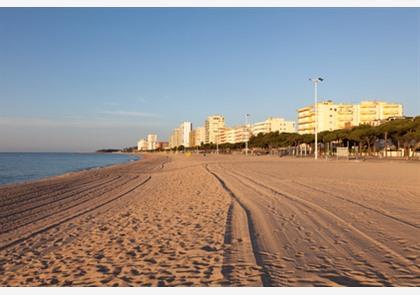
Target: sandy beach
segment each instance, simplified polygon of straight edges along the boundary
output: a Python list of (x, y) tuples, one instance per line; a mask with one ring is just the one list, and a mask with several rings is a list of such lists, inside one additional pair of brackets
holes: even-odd
[(0, 186), (0, 286), (420, 286), (420, 166), (418, 162), (356, 161), (333, 161), (288, 158), (202, 155), (185, 156), (181, 155), (149, 154), (139, 161), (65, 175), (25, 184)]

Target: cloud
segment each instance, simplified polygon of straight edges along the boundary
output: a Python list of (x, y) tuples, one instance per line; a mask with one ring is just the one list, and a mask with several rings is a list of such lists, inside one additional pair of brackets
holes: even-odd
[(124, 111), (120, 110), (116, 111), (110, 111), (104, 110), (106, 111), (101, 111), (98, 113), (108, 115), (122, 116), (141, 117), (157, 118), (158, 117), (156, 114), (150, 113), (141, 112), (131, 111)]

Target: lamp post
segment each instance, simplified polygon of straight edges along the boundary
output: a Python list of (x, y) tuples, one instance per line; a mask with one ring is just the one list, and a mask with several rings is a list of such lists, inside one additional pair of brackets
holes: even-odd
[(317, 89), (318, 83), (323, 81), (324, 79), (319, 77), (317, 78), (310, 78), (309, 80), (313, 82), (314, 86), (314, 101), (315, 121), (315, 126), (314, 130), (315, 140), (315, 154), (314, 156), (316, 161), (318, 157), (318, 114), (317, 99), (318, 101), (317, 93)]
[(245, 153), (247, 157), (248, 155), (248, 151), (249, 139), (248, 122), (248, 118), (250, 115), (251, 114), (246, 114), (245, 119), (245, 124), (246, 122), (245, 127), (246, 136), (245, 149)]

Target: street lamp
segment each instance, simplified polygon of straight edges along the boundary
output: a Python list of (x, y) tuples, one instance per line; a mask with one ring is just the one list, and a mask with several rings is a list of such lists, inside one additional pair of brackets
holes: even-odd
[(317, 94), (317, 89), (318, 83), (323, 81), (324, 79), (319, 77), (317, 78), (310, 78), (309, 80), (313, 82), (314, 86), (314, 97), (315, 105), (314, 103), (315, 117), (315, 126), (314, 130), (315, 134), (315, 160), (317, 160), (318, 156), (318, 114), (317, 99), (318, 101)]
[(246, 114), (245, 122), (246, 124), (245, 123), (246, 136), (245, 149), (245, 153), (247, 157), (248, 155), (248, 149), (249, 139), (248, 122), (248, 118), (250, 115), (251, 114)]

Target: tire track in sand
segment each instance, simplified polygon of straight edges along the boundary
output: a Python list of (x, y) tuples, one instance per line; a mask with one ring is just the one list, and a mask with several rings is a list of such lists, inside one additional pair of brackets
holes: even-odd
[[(350, 224), (332, 212), (313, 203), (286, 192), (281, 191), (263, 183), (257, 181), (239, 172), (236, 171), (231, 175), (239, 180), (240, 178), (245, 179), (248, 183), (242, 181), (243, 184), (249, 186), (249, 182), (266, 190), (267, 190), (275, 195), (281, 196), (289, 200), (302, 205), (319, 213), (318, 218), (322, 218), (328, 216), (334, 220), (334, 219), (340, 224), (344, 226), (341, 230), (342, 230), (346, 227), (356, 234), (353, 238), (361, 241), (360, 245), (363, 245), (362, 240), (364, 240), (371, 244), (376, 248), (382, 249), (386, 253), (384, 257), (389, 257), (390, 254), (399, 261), (400, 266), (411, 271), (409, 272), (415, 276), (418, 274), (418, 270), (413, 266), (413, 262), (396, 252), (377, 240)], [(393, 280), (382, 272), (378, 270), (377, 266), (381, 263), (380, 255), (376, 254), (375, 257), (369, 256), (366, 261), (368, 262), (367, 266), (375, 267), (378, 278), (386, 285), (390, 284), (394, 285)], [(269, 196), (262, 191), (258, 190), (259, 193)], [(354, 243), (354, 247), (358, 248), (358, 243)], [(370, 257), (371, 261), (368, 261)]]
[[(137, 177), (129, 179), (121, 179), (121, 181), (126, 181), (114, 187), (113, 185), (117, 180), (111, 182), (104, 186), (99, 185), (101, 189), (96, 191), (88, 188), (88, 191), (82, 194), (75, 194), (75, 198), (65, 201), (67, 202), (59, 201), (56, 205), (55, 202), (51, 202), (51, 204), (46, 204), (44, 210), (41, 206), (34, 211), (36, 212), (28, 211), (26, 216), (21, 217), (17, 214), (11, 215), (17, 219), (13, 220), (8, 220), (7, 219), (8, 223), (4, 225), (0, 233), (2, 234), (6, 234), (26, 226), (46, 219), (60, 214), (84, 204), (91, 202), (95, 199), (99, 198), (105, 193), (101, 193), (101, 190), (104, 191), (108, 186), (112, 186), (115, 188), (124, 186), (137, 178)], [(90, 195), (92, 192), (98, 195), (91, 197)]]
[(18, 244), (24, 241), (37, 235), (45, 232), (58, 226), (82, 216), (93, 212), (131, 193), (146, 183), (151, 180), (151, 176), (148, 176), (145, 180), (126, 191), (108, 200), (93, 207), (72, 215), (64, 218), (52, 224), (48, 225), (29, 234), (0, 246), (0, 252), (10, 247)]
[[(252, 221), (248, 212), (237, 197), (221, 178), (218, 174), (211, 170), (206, 163), (204, 167), (206, 171), (216, 179), (226, 193), (230, 196), (232, 201), (228, 211), (225, 234), (225, 245), (227, 248), (224, 255), (224, 262), (222, 268), (222, 272), (229, 285), (252, 285), (256, 286), (260, 285), (267, 286), (271, 286), (271, 280), (268, 274), (263, 268), (261, 258), (255, 242), (255, 230)], [(259, 278), (251, 283), (246, 281), (250, 274), (249, 272), (254, 273), (253, 276)]]
[(369, 206), (364, 205), (359, 202), (352, 200), (346, 198), (338, 194), (327, 191), (313, 185), (309, 185), (293, 180), (293, 182), (301, 186), (305, 187), (314, 191), (317, 191), (331, 196), (344, 201), (348, 202), (352, 204), (357, 205), (363, 208), (374, 212), (386, 217), (393, 219), (393, 220), (404, 224), (412, 227), (415, 229), (420, 229), (420, 226), (418, 225), (397, 217), (393, 216), (389, 213), (384, 211), (373, 208)]

